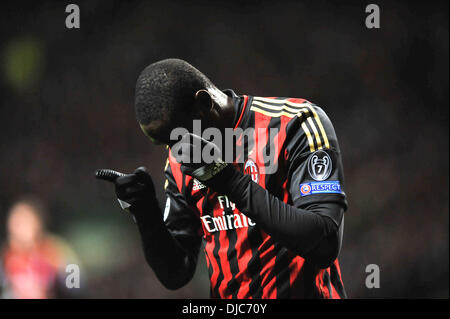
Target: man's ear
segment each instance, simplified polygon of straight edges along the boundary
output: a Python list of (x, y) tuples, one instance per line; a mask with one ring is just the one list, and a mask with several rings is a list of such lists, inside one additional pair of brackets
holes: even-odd
[(196, 107), (198, 111), (204, 114), (206, 114), (210, 112), (214, 107), (214, 102), (210, 94), (207, 90), (204, 89), (198, 90), (195, 95), (195, 101)]

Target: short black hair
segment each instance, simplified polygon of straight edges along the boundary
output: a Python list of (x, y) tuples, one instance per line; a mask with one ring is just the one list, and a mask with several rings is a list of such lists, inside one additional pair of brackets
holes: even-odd
[(195, 93), (199, 90), (204, 89), (212, 85), (211, 81), (201, 72), (184, 60), (178, 59), (166, 59), (154, 63), (148, 66), (143, 70), (138, 79), (136, 84), (135, 99), (135, 106), (136, 118), (139, 123), (143, 125), (147, 125), (154, 120), (162, 120), (165, 122), (172, 122), (183, 113), (187, 114), (188, 109), (193, 105)]

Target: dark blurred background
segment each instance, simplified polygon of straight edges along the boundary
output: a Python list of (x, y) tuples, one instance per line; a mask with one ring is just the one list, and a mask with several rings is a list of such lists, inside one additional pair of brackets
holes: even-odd
[[(381, 29), (367, 29), (365, 7), (372, 2), (358, 1), (227, 2), (191, 1), (91, 1), (21, 2), (8, 0), (0, 5), (0, 120), (0, 242), (7, 241), (6, 220), (9, 208), (22, 194), (35, 194), (46, 204), (48, 231), (64, 240), (76, 253), (81, 269), (80, 296), (91, 298), (194, 298), (209, 296), (206, 266), (202, 255), (194, 280), (182, 290), (168, 291), (160, 284), (144, 260), (137, 230), (131, 218), (120, 210), (111, 185), (95, 180), (93, 175), (95, 168), (106, 167), (129, 172), (141, 165), (147, 166), (153, 175), (163, 205), (163, 168), (166, 156), (165, 148), (151, 145), (136, 123), (133, 103), (135, 82), (140, 71), (151, 62), (170, 57), (182, 58), (199, 68), (221, 88), (232, 88), (239, 94), (300, 97), (308, 99), (324, 108), (332, 120), (341, 145), (350, 207), (346, 214), (344, 242), (340, 258), (344, 282), (350, 298), (449, 297), (448, 178), (448, 103), (449, 73), (447, 1), (373, 1), (381, 8)], [(81, 29), (67, 29), (65, 7), (70, 3), (78, 3), (81, 13)], [(365, 284), (367, 264), (378, 264), (381, 272), (380, 289), (368, 289)]]

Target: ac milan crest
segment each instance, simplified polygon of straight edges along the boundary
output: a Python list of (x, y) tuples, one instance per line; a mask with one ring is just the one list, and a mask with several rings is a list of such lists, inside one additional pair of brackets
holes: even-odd
[(255, 162), (250, 159), (248, 159), (245, 164), (244, 167), (244, 174), (249, 175), (251, 176), (252, 180), (256, 183), (260, 182), (259, 181), (259, 171), (257, 166)]

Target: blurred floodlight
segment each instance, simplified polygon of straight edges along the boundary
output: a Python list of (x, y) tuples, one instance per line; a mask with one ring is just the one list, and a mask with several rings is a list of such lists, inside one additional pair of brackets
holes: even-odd
[(3, 48), (2, 53), (3, 75), (6, 83), (16, 90), (21, 92), (30, 89), (37, 83), (41, 76), (43, 70), (44, 56), (41, 40), (27, 36), (14, 39), (8, 43)]

